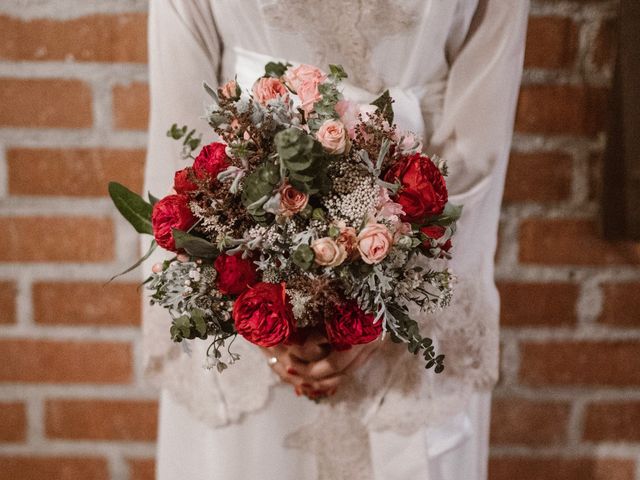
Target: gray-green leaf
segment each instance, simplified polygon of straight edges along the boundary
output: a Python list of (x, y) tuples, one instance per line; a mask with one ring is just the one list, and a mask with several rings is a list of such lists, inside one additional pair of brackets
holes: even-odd
[(217, 257), (220, 253), (215, 245), (204, 239), (176, 229), (173, 229), (172, 231), (176, 247), (184, 250), (190, 255), (195, 257), (209, 259)]

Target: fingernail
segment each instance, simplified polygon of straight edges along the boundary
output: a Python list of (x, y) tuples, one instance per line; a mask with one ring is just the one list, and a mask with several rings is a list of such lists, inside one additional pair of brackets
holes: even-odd
[(295, 390), (296, 395), (299, 396), (301, 395), (300, 387), (299, 386), (295, 386), (294, 390)]
[(290, 367), (287, 368), (287, 373), (291, 375), (295, 375), (295, 376), (299, 375), (299, 374), (294, 368)]

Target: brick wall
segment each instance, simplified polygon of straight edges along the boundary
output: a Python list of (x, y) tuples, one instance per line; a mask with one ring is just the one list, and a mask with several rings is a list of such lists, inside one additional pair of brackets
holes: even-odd
[[(157, 406), (154, 393), (142, 381), (138, 343), (139, 301), (131, 276), (104, 287), (104, 279), (135, 259), (138, 246), (127, 225), (116, 216), (106, 196), (106, 180), (114, 179), (141, 189), (147, 115), (145, 0), (76, 1), (4, 0), (0, 6), (0, 212), (5, 228), (0, 230), (0, 446), (0, 480), (37, 478), (133, 480), (152, 479)], [(529, 32), (525, 71), (501, 225), (497, 273), (503, 298), (502, 375), (495, 397), (492, 427), (491, 479), (640, 480), (640, 244), (602, 241), (597, 230), (599, 175), (611, 64), (616, 2), (602, 0), (534, 1)]]

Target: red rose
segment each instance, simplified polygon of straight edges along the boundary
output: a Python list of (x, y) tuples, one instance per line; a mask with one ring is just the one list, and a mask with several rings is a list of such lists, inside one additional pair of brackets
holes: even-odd
[(285, 343), (295, 331), (295, 324), (292, 309), (286, 297), (285, 285), (260, 282), (248, 289), (238, 297), (234, 303), (233, 316), (237, 332), (250, 342), (263, 347), (269, 347)]
[(197, 189), (197, 185), (196, 185), (191, 181), (191, 177), (193, 174), (193, 170), (188, 167), (181, 170), (175, 172), (174, 179), (174, 190), (179, 194), (185, 194), (193, 191)]
[(393, 199), (402, 206), (405, 213), (402, 219), (409, 222), (419, 223), (429, 216), (439, 215), (443, 211), (448, 199), (447, 189), (444, 178), (436, 165), (426, 156), (419, 154), (415, 154), (399, 161), (385, 174), (385, 180), (392, 183), (399, 179), (402, 187)]
[(257, 282), (257, 274), (255, 264), (249, 259), (243, 259), (241, 253), (231, 256), (222, 254), (216, 258), (214, 265), (217, 272), (217, 289), (224, 294), (231, 295), (238, 295)]
[(167, 250), (176, 252), (175, 242), (172, 233), (172, 229), (176, 229), (186, 231), (195, 223), (195, 219), (188, 205), (189, 200), (187, 196), (183, 195), (169, 195), (158, 201), (154, 206), (152, 212), (152, 225), (155, 238), (159, 246)]
[(378, 338), (382, 332), (382, 323), (380, 320), (374, 324), (374, 315), (365, 313), (355, 302), (351, 301), (341, 305), (336, 305), (336, 312), (330, 321), (325, 322), (325, 327), (328, 339), (337, 350), (345, 350), (350, 348), (354, 345), (370, 343)]
[(197, 177), (203, 180), (207, 179), (211, 181), (217, 181), (217, 175), (229, 166), (228, 158), (225, 152), (226, 144), (218, 142), (215, 142), (208, 145), (204, 146), (195, 160), (193, 165), (193, 169)]
[(451, 249), (452, 245), (451, 239), (449, 239), (443, 244), (439, 240), (444, 234), (446, 229), (444, 227), (437, 225), (430, 226), (425, 226), (420, 228), (420, 232), (429, 237), (423, 242), (423, 246), (428, 249), (432, 248), (432, 244), (429, 239), (435, 240), (443, 251), (447, 252)]

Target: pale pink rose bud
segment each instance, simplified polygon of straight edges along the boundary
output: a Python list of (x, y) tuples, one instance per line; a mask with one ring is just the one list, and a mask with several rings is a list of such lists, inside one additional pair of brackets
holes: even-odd
[(311, 247), (315, 255), (315, 261), (318, 265), (330, 267), (334, 267), (339, 265), (345, 261), (347, 257), (347, 253), (345, 249), (340, 246), (336, 241), (329, 237), (324, 237), (312, 242)]
[(293, 91), (297, 91), (302, 83), (314, 82), (317, 84), (324, 82), (328, 76), (317, 67), (305, 64), (302, 64), (296, 67), (289, 68), (284, 75), (284, 81)]
[(152, 266), (152, 271), (153, 273), (158, 274), (162, 272), (163, 271), (163, 267), (162, 264), (158, 263), (157, 263)]
[(188, 255), (181, 253), (176, 256), (177, 260), (182, 263), (188, 262), (190, 259), (190, 257)]
[(326, 151), (332, 154), (340, 154), (344, 153), (348, 146), (346, 129), (340, 120), (326, 120), (321, 126), (316, 135), (317, 140), (319, 141)]
[(223, 85), (220, 89), (222, 96), (229, 99), (235, 99), (239, 98), (239, 90), (237, 82), (234, 80), (230, 80)]
[(364, 262), (370, 264), (375, 264), (381, 262), (387, 255), (393, 243), (393, 238), (390, 232), (384, 224), (373, 223), (368, 225), (362, 230), (358, 236), (358, 249)]
[(278, 79), (271, 77), (262, 77), (255, 82), (252, 88), (253, 96), (256, 101), (263, 106), (266, 106), (269, 101), (280, 97), (284, 98), (288, 96), (286, 87)]
[(355, 129), (360, 120), (359, 121), (358, 115), (360, 110), (358, 104), (344, 99), (337, 102), (335, 106), (336, 111), (347, 130), (348, 134), (351, 139), (355, 139)]
[(286, 182), (280, 189), (280, 212), (282, 216), (290, 217), (304, 209), (308, 205), (309, 196), (306, 194), (297, 190)]
[(396, 132), (395, 136), (394, 134), (395, 139), (398, 144), (399, 149), (402, 154), (409, 154), (418, 152), (422, 151), (423, 144), (418, 137), (413, 133), (408, 131), (406, 132)]

